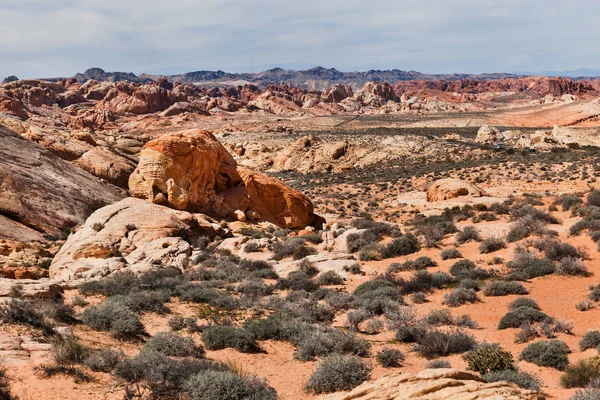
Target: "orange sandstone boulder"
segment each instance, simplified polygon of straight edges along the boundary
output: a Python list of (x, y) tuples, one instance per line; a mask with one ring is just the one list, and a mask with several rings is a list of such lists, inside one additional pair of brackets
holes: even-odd
[(313, 206), (310, 200), (300, 192), (267, 175), (239, 166), (228, 152), (210, 132), (197, 130), (164, 135), (147, 143), (142, 150), (138, 166), (129, 179), (129, 188), (132, 196), (144, 199), (176, 209), (202, 213), (216, 217), (232, 217), (235, 211), (249, 212), (260, 219), (288, 228), (302, 228), (308, 225), (323, 223), (323, 219), (313, 214)]
[(488, 196), (487, 192), (475, 185), (458, 179), (449, 178), (447, 179), (441, 179), (434, 182), (429, 188), (426, 195), (427, 201), (432, 202), (446, 200), (464, 196), (480, 197), (484, 196)]

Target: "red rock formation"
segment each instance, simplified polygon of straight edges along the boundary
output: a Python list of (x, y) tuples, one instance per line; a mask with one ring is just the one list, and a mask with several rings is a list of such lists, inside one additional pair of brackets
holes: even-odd
[(132, 196), (149, 200), (155, 203), (167, 205), (175, 209), (199, 212), (218, 217), (230, 217), (236, 210), (253, 211), (259, 215), (261, 219), (289, 228), (299, 228), (316, 223), (323, 223), (322, 219), (313, 213), (313, 205), (306, 196), (273, 178), (238, 166), (234, 159), (209, 131), (196, 131), (168, 134), (147, 143), (141, 152), (139, 165), (129, 179), (129, 188)]

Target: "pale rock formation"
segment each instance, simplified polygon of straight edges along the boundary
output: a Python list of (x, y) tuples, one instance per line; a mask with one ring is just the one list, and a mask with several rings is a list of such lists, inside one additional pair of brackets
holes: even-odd
[(129, 179), (129, 190), (134, 197), (143, 198), (158, 204), (163, 204), (176, 209), (202, 213), (217, 217), (231, 217), (235, 210), (244, 211), (253, 210), (261, 220), (268, 221), (287, 228), (298, 228), (313, 224), (322, 224), (324, 221), (313, 213), (313, 205), (307, 197), (274, 178), (237, 165), (233, 158), (210, 132), (194, 130), (186, 132), (164, 135), (147, 143), (141, 151), (139, 165)]
[(400, 100), (394, 91), (392, 86), (387, 83), (373, 82), (367, 82), (359, 92), (354, 97), (358, 102), (366, 106), (376, 107), (380, 107), (386, 104), (388, 101), (399, 102)]
[(364, 383), (351, 391), (336, 393), (319, 397), (319, 400), (466, 400), (543, 400), (544, 396), (537, 392), (523, 389), (512, 383), (504, 382), (486, 383), (478, 374), (450, 369), (427, 369), (416, 374), (410, 373), (403, 373), (385, 376), (376, 380)]
[(426, 195), (427, 202), (432, 202), (446, 200), (464, 196), (480, 197), (489, 195), (484, 190), (475, 185), (458, 179), (449, 178), (445, 179), (441, 179), (434, 182), (428, 189)]
[(226, 235), (218, 225), (209, 223), (203, 215), (175, 210), (134, 198), (127, 198), (109, 206), (99, 209), (90, 216), (82, 227), (70, 235), (66, 242), (55, 257), (50, 267), (50, 278), (65, 281), (99, 278), (116, 271), (129, 270), (136, 272), (142, 272), (160, 266), (165, 267), (172, 266), (182, 269), (187, 268), (192, 250), (190, 241), (199, 236)]
[(493, 127), (486, 124), (483, 124), (478, 131), (475, 141), (479, 143), (492, 144), (500, 141), (502, 136), (498, 128)]
[(125, 189), (128, 187), (128, 181), (129, 177), (136, 167), (132, 162), (104, 148), (95, 148), (83, 154), (74, 164), (98, 177), (103, 179), (115, 185)]
[(330, 88), (324, 90), (321, 95), (321, 101), (325, 103), (338, 103), (347, 98), (353, 97), (352, 87), (348, 85), (335, 84)]

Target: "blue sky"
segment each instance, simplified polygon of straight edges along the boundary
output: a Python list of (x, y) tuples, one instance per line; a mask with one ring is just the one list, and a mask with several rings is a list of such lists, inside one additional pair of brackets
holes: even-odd
[(306, 0), (299, 1), (262, 0), (0, 0), (0, 78), (12, 74), (22, 78), (37, 77), (70, 76), (95, 65), (109, 71), (169, 73), (219, 69), (231, 72), (255, 72), (277, 66), (294, 69), (308, 68), (319, 65), (344, 71), (394, 68), (432, 73), (464, 72), (468, 73), (559, 70), (582, 68), (600, 68), (600, 25), (597, 21), (600, 10), (600, 2), (592, 0)]

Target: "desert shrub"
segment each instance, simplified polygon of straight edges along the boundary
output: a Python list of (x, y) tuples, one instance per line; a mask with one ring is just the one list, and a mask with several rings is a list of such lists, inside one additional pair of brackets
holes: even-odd
[(519, 280), (528, 280), (537, 277), (551, 274), (555, 272), (555, 266), (548, 258), (541, 259), (537, 258), (534, 252), (530, 252), (521, 247), (517, 247), (515, 250), (515, 255), (513, 261), (509, 262), (507, 265), (512, 271), (509, 278)]
[(600, 332), (595, 330), (591, 330), (586, 333), (582, 338), (579, 343), (579, 344), (581, 351), (592, 348), (597, 348), (600, 344)]
[(564, 370), (569, 364), (568, 355), (571, 351), (564, 342), (559, 340), (550, 340), (546, 341), (538, 341), (527, 346), (522, 352), (519, 359), (533, 363), (539, 366), (545, 366), (555, 368), (559, 370)]
[(318, 285), (305, 273), (301, 271), (294, 271), (289, 274), (287, 278), (282, 278), (278, 279), (277, 284), (277, 288), (282, 290), (286, 290), (297, 291), (304, 290), (308, 292), (314, 291), (318, 289)]
[(497, 251), (506, 247), (506, 243), (501, 239), (496, 237), (485, 238), (481, 243), (479, 248), (480, 252), (480, 253), (484, 254), (491, 253)]
[(569, 398), (568, 400), (596, 400), (600, 399), (600, 388), (595, 387), (595, 386), (596, 385), (585, 388), (584, 390), (580, 390), (576, 391), (574, 395)]
[(317, 250), (315, 248), (307, 246), (299, 246), (294, 252), (292, 256), (293, 260), (299, 260), (303, 259), (308, 256), (312, 255), (317, 254)]
[(9, 378), (6, 371), (6, 367), (0, 367), (0, 400), (18, 400), (18, 398), (12, 395), (10, 386)]
[(406, 356), (399, 350), (390, 348), (383, 348), (381, 351), (377, 352), (376, 357), (377, 360), (380, 365), (387, 368), (400, 367)]
[(256, 242), (250, 242), (246, 244), (243, 249), (245, 253), (250, 253), (261, 252), (263, 247), (258, 243)]
[(426, 302), (427, 301), (427, 297), (426, 293), (422, 292), (415, 292), (411, 297), (412, 302), (416, 304), (421, 304)]
[(337, 273), (332, 270), (324, 272), (317, 277), (316, 282), (317, 284), (322, 286), (329, 285), (342, 285), (344, 282), (343, 278)]
[(434, 330), (426, 331), (421, 337), (417, 338), (417, 343), (416, 350), (422, 355), (427, 358), (433, 358), (450, 355), (450, 354), (461, 353), (472, 350), (476, 345), (475, 339), (471, 336), (458, 329), (446, 331)]
[(86, 282), (79, 286), (80, 293), (85, 295), (96, 294), (101, 294), (106, 296), (123, 295), (128, 294), (138, 289), (140, 285), (140, 279), (133, 274), (133, 272), (127, 271), (118, 271), (101, 280)]
[(468, 365), (467, 369), (483, 374), (497, 371), (501, 371), (510, 369), (514, 369), (514, 360), (512, 354), (504, 350), (498, 346), (481, 346), (468, 354), (466, 358)]
[(444, 260), (462, 258), (462, 255), (459, 250), (458, 250), (454, 248), (450, 248), (448, 249), (444, 249), (441, 253), (441, 259)]
[(394, 323), (395, 329), (395, 336), (398, 341), (404, 343), (416, 343), (418, 339), (426, 333), (427, 329), (426, 325), (418, 321), (408, 320), (406, 321), (398, 321)]
[(471, 289), (475, 291), (480, 291), (480, 284), (476, 281), (472, 279), (468, 278), (467, 278), (460, 280), (458, 288), (462, 288), (467, 289)]
[(82, 364), (88, 354), (88, 349), (82, 344), (79, 341), (75, 336), (69, 335), (67, 336), (57, 336), (52, 339), (52, 355), (57, 366), (62, 367), (68, 367), (75, 364)]
[(371, 313), (364, 309), (357, 309), (359, 310), (350, 311), (347, 315), (347, 325), (350, 330), (355, 331), (359, 331), (359, 325), (371, 316)]
[(253, 353), (261, 351), (253, 335), (249, 332), (242, 328), (238, 328), (231, 326), (223, 325), (225, 326), (211, 326), (205, 329), (202, 335), (202, 341), (207, 349), (212, 350), (218, 350), (228, 348), (233, 348), (244, 353)]
[(591, 383), (600, 379), (600, 356), (595, 356), (590, 358), (581, 360), (574, 364), (567, 367), (564, 373), (561, 377), (561, 385), (566, 388), (578, 387), (582, 388), (587, 386)]
[(399, 284), (402, 293), (406, 294), (418, 292), (426, 292), (437, 288), (441, 288), (455, 282), (455, 279), (451, 276), (445, 273), (439, 272), (431, 273), (422, 270), (417, 272), (407, 281), (401, 281)]
[(528, 307), (533, 309), (540, 310), (540, 308), (536, 301), (530, 298), (522, 297), (524, 298), (518, 298), (512, 301), (508, 306), (509, 310), (513, 311), (518, 308), (523, 307)]
[(36, 308), (32, 302), (28, 300), (13, 298), (7, 303), (0, 306), (0, 319), (5, 323), (11, 323), (29, 326), (37, 329), (41, 329), (44, 334), (49, 336), (54, 334), (52, 325), (50, 324)]
[(458, 279), (478, 279), (480, 280), (489, 278), (491, 275), (489, 272), (481, 268), (478, 268), (475, 263), (467, 259), (463, 259), (458, 261), (451, 266), (449, 270), (450, 274)]
[(591, 289), (591, 292), (589, 296), (590, 300), (595, 301), (600, 301), (600, 284)]
[(552, 321), (552, 318), (546, 314), (536, 309), (528, 307), (521, 307), (509, 312), (502, 317), (498, 325), (498, 329), (518, 328), (525, 324), (531, 323), (538, 322)]
[(145, 334), (145, 329), (137, 314), (121, 304), (109, 301), (104, 303), (89, 307), (82, 312), (82, 319), (84, 323), (94, 330), (103, 331), (108, 331), (114, 336), (118, 338), (130, 338)]
[(323, 299), (325, 303), (329, 305), (333, 309), (337, 311), (341, 310), (345, 310), (351, 308), (354, 300), (354, 296), (346, 292), (342, 291), (336, 291), (327, 294)]
[(433, 360), (426, 363), (425, 368), (428, 369), (439, 369), (452, 368), (451, 363), (446, 360)]
[(582, 300), (584, 301), (579, 301), (575, 303), (575, 308), (579, 311), (586, 311), (591, 309), (594, 307), (593, 303), (588, 300)]
[(451, 292), (444, 295), (443, 303), (451, 307), (457, 307), (464, 304), (480, 302), (481, 301), (478, 296), (476, 291), (472, 289), (456, 288)]
[(522, 284), (518, 282), (506, 281), (496, 281), (488, 283), (483, 292), (485, 296), (494, 296), (517, 295), (523, 295), (528, 294), (527, 290)]
[(146, 351), (133, 358), (126, 358), (119, 362), (114, 371), (115, 375), (123, 380), (126, 385), (126, 393), (130, 394), (130, 398), (140, 398), (173, 399), (179, 398), (184, 391), (184, 386), (187, 380), (194, 375), (212, 370), (218, 370), (222, 371), (228, 369), (223, 365), (209, 360), (188, 358), (171, 358), (161, 353)]
[(382, 247), (376, 243), (372, 243), (364, 246), (360, 249), (359, 258), (362, 261), (367, 261), (376, 260), (380, 259), (382, 251)]
[(82, 297), (80, 296), (75, 296), (72, 301), (72, 306), (83, 307), (85, 307), (90, 304)]
[(578, 276), (582, 276), (586, 277), (591, 275), (587, 268), (581, 259), (574, 258), (570, 257), (566, 257), (561, 259), (556, 270), (557, 273), (561, 275)]
[(583, 254), (576, 248), (572, 245), (552, 238), (544, 238), (546, 239), (539, 240), (535, 242), (535, 245), (538, 250), (543, 251), (547, 258), (554, 261), (558, 261), (562, 259), (567, 257), (576, 258), (584, 258), (584, 254)]
[(314, 244), (319, 244), (323, 242), (323, 241), (322, 237), (318, 234), (313, 232), (307, 235), (302, 236), (304, 239)]
[(164, 314), (169, 312), (169, 310), (165, 305), (165, 303), (169, 302), (171, 297), (170, 294), (164, 291), (141, 291), (125, 295), (116, 295), (110, 298), (111, 302), (119, 303), (133, 311), (138, 313), (143, 312), (152, 312), (160, 314)]
[(371, 293), (375, 292), (375, 293), (379, 292), (383, 289), (395, 289), (395, 285), (388, 281), (380, 279), (376, 279), (368, 281), (361, 284), (354, 290), (353, 295), (357, 297), (367, 296)]
[(563, 194), (559, 196), (559, 198), (553, 203), (560, 204), (561, 204), (562, 207), (562, 211), (567, 211), (569, 210), (573, 207), (583, 203), (583, 202), (578, 196), (569, 194)]
[(395, 239), (390, 243), (386, 246), (381, 249), (381, 254), (382, 258), (389, 258), (408, 255), (419, 251), (420, 247), (418, 239), (412, 234), (409, 233), (407, 234)]
[(477, 241), (477, 242), (481, 241), (481, 236), (480, 238), (479, 232), (475, 227), (471, 226), (467, 226), (457, 233), (456, 237), (456, 241), (458, 244), (462, 244), (466, 243), (470, 241)]
[(265, 380), (260, 379), (254, 376), (240, 376), (228, 371), (223, 371), (207, 370), (207, 371), (194, 375), (187, 380), (184, 385), (184, 390), (187, 392), (189, 400), (211, 400), (215, 399), (230, 400), (243, 400), (247, 399), (268, 400), (275, 400), (278, 398), (275, 390), (268, 385)]
[(526, 238), (530, 236), (531, 232), (530, 227), (521, 221), (519, 221), (511, 226), (507, 233), (506, 238), (507, 242), (512, 243)]
[(316, 369), (307, 382), (306, 390), (317, 393), (326, 393), (345, 390), (349, 390), (359, 385), (369, 379), (371, 370), (370, 366), (359, 358), (354, 356), (331, 355), (318, 363)]
[(515, 336), (515, 343), (526, 343), (535, 338), (541, 337), (535, 325), (531, 323), (526, 323), (521, 326), (519, 330)]
[(260, 229), (255, 229), (246, 227), (242, 227), (240, 230), (240, 234), (244, 236), (247, 236), (255, 239), (268, 238), (272, 236), (269, 233), (264, 231)]
[(508, 369), (506, 370), (490, 372), (482, 376), (488, 383), (506, 381), (513, 383), (522, 388), (529, 390), (540, 391), (543, 382), (534, 374), (529, 373), (513, 369)]
[(123, 351), (106, 348), (93, 352), (85, 359), (84, 364), (89, 367), (92, 371), (99, 372), (103, 372), (108, 373), (114, 370), (118, 363), (122, 361), (124, 357)]
[(274, 252), (273, 259), (278, 261), (284, 258), (289, 257), (294, 255), (297, 250), (305, 244), (304, 239), (296, 237), (286, 238), (282, 243), (278, 242), (273, 245), (273, 250)]
[(561, 222), (549, 213), (543, 210), (534, 207), (530, 205), (524, 205), (520, 207), (513, 208), (511, 212), (511, 219), (514, 220), (528, 218), (532, 220), (535, 220), (550, 224), (558, 224)]
[(316, 357), (321, 357), (333, 354), (344, 354), (365, 357), (369, 355), (370, 343), (354, 334), (335, 329), (316, 329), (315, 328), (302, 330), (295, 342), (297, 347), (293, 357), (302, 361), (312, 360)]
[(494, 221), (498, 219), (496, 215), (492, 213), (488, 212), (484, 212), (477, 215), (478, 216), (472, 218), (473, 223), (477, 223), (483, 221)]
[(404, 263), (412, 266), (412, 268), (407, 268), (405, 269), (410, 269), (419, 270), (434, 267), (436, 267), (438, 264), (429, 257), (425, 256), (421, 256), (411, 261), (406, 261), (408, 262)]
[(160, 332), (150, 338), (146, 343), (142, 349), (142, 351), (148, 351), (161, 352), (167, 356), (178, 357), (201, 357), (204, 353), (203, 348), (195, 344), (193, 338), (185, 337), (177, 333), (169, 332)]
[(600, 207), (600, 190), (594, 189), (588, 194), (587, 199), (587, 205), (591, 206)]

